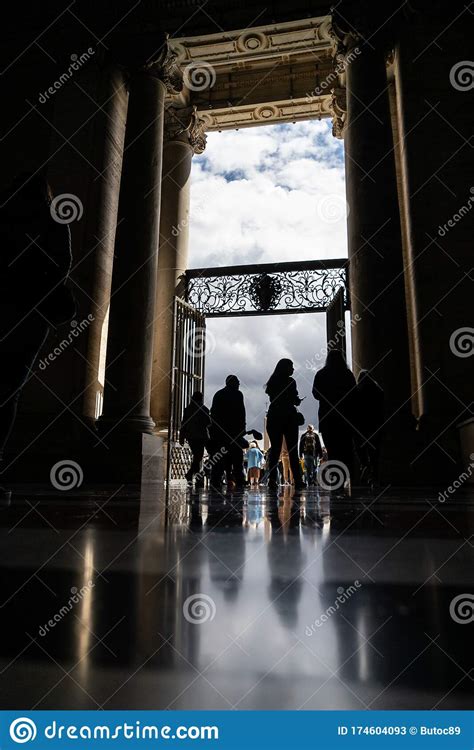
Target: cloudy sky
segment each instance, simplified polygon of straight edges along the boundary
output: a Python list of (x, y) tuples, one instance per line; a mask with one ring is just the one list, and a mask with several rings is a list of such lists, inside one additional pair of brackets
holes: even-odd
[[(268, 126), (209, 134), (205, 152), (193, 160), (191, 200), (190, 245), (189, 267), (217, 266), (347, 257), (346, 212), (342, 142), (332, 137), (330, 120)], [(325, 317), (321, 314), (292, 315), (213, 319), (207, 321), (208, 343), (205, 392), (207, 404), (230, 372), (238, 375), (247, 405), (247, 426), (262, 429), (266, 404), (264, 385), (279, 358), (288, 357), (294, 361), (296, 379), (301, 396), (307, 397), (300, 407), (307, 421), (316, 423), (317, 402), (310, 396), (314, 371), (325, 363), (321, 350), (325, 344)]]

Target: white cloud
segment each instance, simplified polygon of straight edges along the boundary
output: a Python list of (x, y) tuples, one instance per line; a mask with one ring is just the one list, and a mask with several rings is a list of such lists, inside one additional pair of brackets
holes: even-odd
[[(329, 120), (209, 134), (206, 152), (194, 160), (192, 175), (189, 267), (202, 267), (324, 258), (347, 257), (343, 152), (341, 142), (332, 137)], [(301, 408), (307, 420), (315, 423), (317, 403), (310, 396), (313, 374), (305, 363), (319, 354), (318, 367), (323, 363), (321, 352), (325, 344), (325, 319), (323, 314), (307, 314), (209, 320), (208, 326), (216, 341), (216, 349), (206, 360), (206, 401), (210, 403), (213, 393), (222, 385), (226, 375), (234, 371), (241, 380), (249, 414), (248, 425), (261, 428), (266, 401), (263, 386), (279, 358), (287, 356), (294, 359), (300, 394), (308, 396)]]

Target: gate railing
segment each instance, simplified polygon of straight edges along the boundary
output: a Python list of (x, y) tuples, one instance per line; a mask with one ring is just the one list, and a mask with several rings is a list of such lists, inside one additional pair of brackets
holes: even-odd
[(187, 446), (183, 447), (179, 446), (179, 433), (185, 407), (189, 404), (192, 393), (197, 390), (203, 391), (204, 385), (205, 350), (205, 316), (181, 298), (175, 297), (174, 303), (170, 397), (170, 420), (168, 436), (168, 479), (182, 479), (190, 464), (190, 452)]
[(312, 312), (324, 312), (339, 290), (343, 289), (345, 309), (350, 307), (348, 274), (349, 268), (348, 259), (329, 259), (325, 260), (302, 261), (193, 269), (187, 271), (184, 278), (185, 286), (185, 298), (192, 306), (208, 317), (261, 315)]

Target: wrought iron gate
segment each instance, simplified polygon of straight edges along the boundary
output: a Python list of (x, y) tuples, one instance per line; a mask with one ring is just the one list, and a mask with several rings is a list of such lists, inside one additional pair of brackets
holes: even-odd
[(328, 352), (332, 349), (336, 349), (342, 352), (345, 359), (347, 358), (346, 347), (345, 309), (344, 289), (339, 288), (326, 309), (326, 323), (327, 345)]
[(192, 393), (204, 390), (204, 376), (206, 341), (206, 320), (205, 315), (180, 298), (175, 296), (174, 305), (170, 397), (170, 420), (168, 438), (167, 480), (169, 485), (170, 480), (184, 479), (186, 471), (190, 468), (191, 453), (187, 443), (184, 447), (179, 444), (179, 433), (184, 410), (189, 403)]

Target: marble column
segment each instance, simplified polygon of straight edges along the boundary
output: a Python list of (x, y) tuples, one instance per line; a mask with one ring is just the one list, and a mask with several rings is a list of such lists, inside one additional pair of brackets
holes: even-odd
[(350, 284), (352, 316), (359, 315), (360, 321), (351, 329), (353, 368), (356, 375), (362, 369), (370, 369), (385, 389), (387, 416), (393, 418), (410, 411), (410, 371), (402, 241), (386, 69), (384, 49), (377, 39), (371, 38), (369, 43), (353, 33), (339, 35), (338, 56), (345, 55), (344, 78), (347, 100), (345, 106), (341, 101), (343, 97), (340, 89), (334, 93), (336, 122), (345, 143), (346, 189), (348, 208), (348, 250), (350, 265)]
[(158, 431), (167, 429), (169, 420), (169, 404), (172, 346), (173, 304), (175, 295), (181, 296), (183, 292), (183, 276), (188, 266), (188, 247), (190, 212), (190, 182), (192, 158), (194, 154), (203, 152), (206, 144), (204, 129), (195, 108), (178, 110), (171, 107), (166, 113), (164, 141), (162, 189), (159, 240), (158, 271), (156, 297), (151, 398), (151, 415)]
[(150, 416), (151, 373), (153, 349), (153, 324), (155, 308), (161, 187), (164, 102), (167, 91), (176, 93), (183, 87), (175, 63), (175, 57), (165, 42), (156, 59), (148, 60), (141, 66), (135, 65), (131, 75), (129, 101), (119, 202), (111, 296), (106, 365), (103, 415), (99, 421), (100, 430), (103, 435), (129, 433), (153, 433), (154, 423)]

